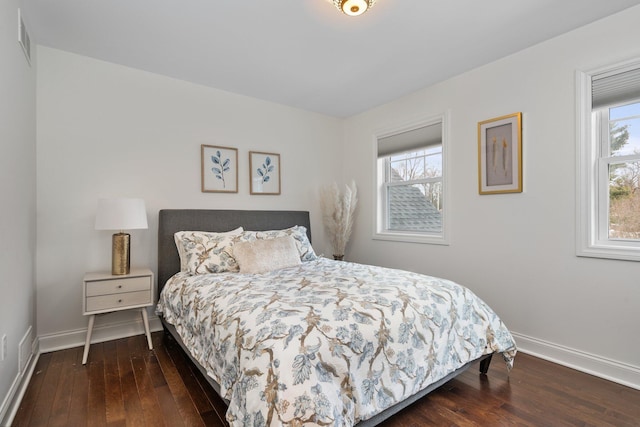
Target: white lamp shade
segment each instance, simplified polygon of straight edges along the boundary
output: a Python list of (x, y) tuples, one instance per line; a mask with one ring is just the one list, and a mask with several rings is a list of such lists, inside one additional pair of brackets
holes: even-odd
[(115, 198), (111, 199), (99, 199), (98, 201), (95, 225), (95, 230), (119, 230), (142, 229), (147, 229), (148, 227), (145, 204), (143, 199), (127, 198)]

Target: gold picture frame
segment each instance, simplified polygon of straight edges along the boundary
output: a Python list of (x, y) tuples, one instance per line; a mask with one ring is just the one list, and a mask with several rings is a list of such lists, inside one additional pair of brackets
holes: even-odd
[(281, 168), (280, 155), (275, 153), (269, 153), (250, 151), (249, 154), (250, 176), (250, 195), (281, 195)]
[(483, 121), (478, 123), (478, 170), (479, 194), (483, 195), (487, 194), (518, 193), (523, 191), (522, 166), (522, 112), (507, 115)]
[(201, 145), (201, 192), (232, 193), (238, 193), (238, 151), (236, 148), (206, 145)]

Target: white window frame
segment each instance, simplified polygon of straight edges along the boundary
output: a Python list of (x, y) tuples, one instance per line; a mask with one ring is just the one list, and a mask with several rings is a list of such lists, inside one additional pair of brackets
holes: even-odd
[(592, 109), (592, 78), (603, 73), (616, 73), (635, 68), (640, 68), (640, 60), (635, 60), (588, 71), (576, 71), (577, 109), (576, 113), (577, 123), (577, 189), (576, 254), (580, 256), (623, 260), (640, 261), (640, 242), (632, 240), (611, 239), (608, 234), (609, 218), (609, 199), (608, 195), (609, 165), (636, 159), (636, 156), (622, 156), (610, 157), (600, 143), (602, 138), (608, 139), (608, 129), (602, 129), (602, 120), (597, 120), (594, 127), (594, 116), (602, 113), (594, 113)]
[[(373, 168), (374, 174), (374, 206), (373, 239), (380, 240), (441, 245), (449, 245), (449, 229), (451, 204), (449, 178), (451, 171), (448, 159), (449, 124), (449, 112), (420, 119), (402, 125), (398, 125), (380, 130), (374, 134), (372, 146), (374, 162)], [(442, 224), (442, 229), (440, 233), (388, 230), (387, 225), (387, 189), (391, 184), (386, 183), (387, 166), (387, 158), (378, 158), (378, 140), (384, 138), (424, 127), (440, 123), (442, 131), (442, 176), (438, 178), (431, 178), (414, 180), (413, 183), (433, 182), (442, 182), (442, 210), (441, 214)]]

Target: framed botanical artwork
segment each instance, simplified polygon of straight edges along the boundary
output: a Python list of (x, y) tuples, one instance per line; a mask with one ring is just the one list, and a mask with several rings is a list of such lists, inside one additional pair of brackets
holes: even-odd
[(250, 177), (250, 194), (263, 195), (279, 195), (281, 192), (281, 171), (280, 154), (268, 153), (249, 151)]
[(201, 188), (202, 192), (215, 192), (238, 193), (238, 150), (235, 148), (205, 145), (201, 145)]
[(523, 191), (522, 178), (522, 112), (508, 115), (480, 122), (478, 124), (479, 194), (515, 193)]

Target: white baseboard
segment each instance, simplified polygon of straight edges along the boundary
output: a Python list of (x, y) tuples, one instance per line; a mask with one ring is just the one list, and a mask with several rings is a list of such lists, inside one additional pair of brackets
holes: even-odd
[(8, 393), (0, 406), (0, 426), (9, 426), (11, 425), (34, 372), (39, 356), (39, 352), (37, 346), (37, 338), (32, 345), (33, 351), (26, 364), (25, 368), (22, 373), (18, 373)]
[[(640, 368), (635, 366), (616, 361), (560, 345), (524, 335), (512, 332), (518, 347), (518, 351), (534, 356), (583, 372), (639, 390), (640, 390)], [(517, 355), (515, 363), (517, 366)]]
[[(92, 333), (92, 343), (97, 343), (138, 335), (144, 333), (143, 320), (139, 319), (134, 321), (124, 321), (95, 326)], [(39, 342), (40, 352), (44, 353), (76, 347), (84, 345), (88, 328), (74, 330), (52, 334), (39, 336)], [(162, 330), (162, 325), (159, 318), (155, 316), (149, 316), (149, 323), (150, 331), (153, 332)]]

